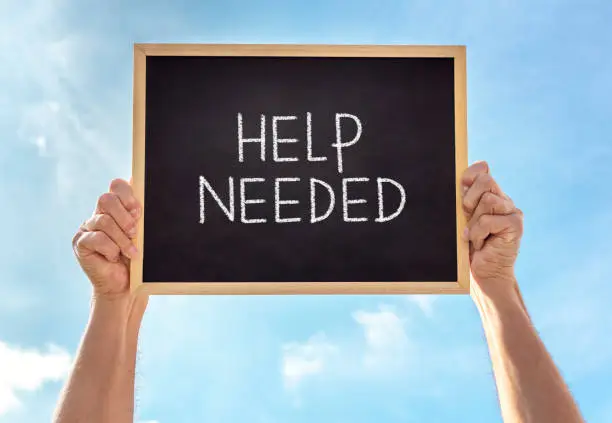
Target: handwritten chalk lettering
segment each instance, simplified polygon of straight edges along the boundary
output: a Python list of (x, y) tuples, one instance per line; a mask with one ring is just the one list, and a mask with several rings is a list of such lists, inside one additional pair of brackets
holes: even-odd
[(301, 222), (301, 217), (287, 218), (280, 218), (280, 206), (283, 204), (299, 204), (299, 200), (280, 200), (280, 182), (299, 182), (301, 178), (276, 178), (275, 183), (275, 221), (278, 223), (284, 223)]
[[(376, 178), (376, 184), (378, 203), (378, 216), (373, 220), (378, 223), (388, 222), (398, 217), (402, 212), (406, 203), (406, 194), (404, 188), (397, 181), (387, 178)], [(333, 186), (325, 181), (315, 178), (309, 178), (310, 216), (309, 223), (315, 223), (322, 222), (330, 217), (334, 211), (336, 200), (336, 194)], [(200, 223), (207, 221), (205, 205), (208, 191), (229, 221), (234, 222), (235, 199), (234, 190), (234, 181), (233, 177), (228, 177), (228, 201), (226, 206), (204, 176), (199, 177)], [(367, 216), (349, 216), (349, 205), (366, 204), (367, 200), (363, 198), (355, 198), (350, 195), (351, 184), (371, 182), (368, 177), (341, 178), (342, 221), (356, 223), (370, 221)], [(292, 177), (274, 178), (274, 223), (296, 223), (301, 222), (302, 218), (298, 216), (288, 217), (281, 217), (281, 205), (299, 205), (300, 200), (281, 198), (281, 183), (300, 183), (302, 178)], [(267, 218), (247, 218), (247, 205), (254, 204), (264, 204), (267, 200), (260, 198), (248, 198), (246, 191), (247, 184), (256, 183), (266, 183), (266, 178), (240, 178), (240, 222), (249, 224), (258, 223), (267, 223)], [(386, 191), (383, 187), (384, 184), (392, 185), (400, 193), (400, 203), (396, 210), (391, 213), (385, 209), (384, 196)], [(317, 215), (317, 210), (326, 210), (323, 214)], [(323, 194), (327, 190), (327, 195)]]
[(278, 143), (295, 143), (299, 141), (294, 138), (278, 138), (278, 121), (283, 121), (296, 120), (298, 116), (273, 116), (272, 121), (273, 143), (273, 155), (274, 161), (279, 162), (293, 162), (298, 161), (298, 157), (279, 157), (278, 150)]
[(348, 199), (348, 184), (352, 182), (368, 182), (369, 178), (362, 177), (360, 178), (343, 178), (342, 182), (342, 186), (343, 196), (342, 194), (343, 202), (343, 218), (345, 222), (364, 222), (368, 220), (366, 217), (350, 218), (348, 215), (348, 206), (351, 204), (364, 204), (368, 201), (364, 199)]
[(307, 112), (307, 161), (313, 162), (320, 161), (326, 161), (328, 157), (313, 157), (312, 138), (312, 114), (309, 112)]
[(228, 207), (225, 206), (220, 198), (208, 182), (203, 176), (199, 176), (199, 188), (200, 210), (200, 223), (202, 224), (206, 221), (205, 208), (205, 190), (209, 191), (214, 199), (230, 221), (234, 221), (234, 192), (233, 177), (228, 177), (229, 193), (229, 203)]
[[(377, 219), (374, 220), (379, 223), (380, 223), (389, 221), (397, 217), (402, 211), (405, 205), (406, 201), (406, 194), (404, 189), (402, 185), (391, 179), (385, 178), (377, 178), (378, 205), (379, 211), (379, 215)], [(400, 191), (401, 197), (400, 204), (395, 212), (385, 217), (383, 210), (384, 210), (383, 183), (389, 183), (393, 185)]]
[[(338, 171), (341, 175), (343, 171), (343, 162), (342, 149), (354, 145), (358, 141), (361, 136), (362, 132), (362, 126), (361, 122), (358, 117), (350, 114), (344, 113), (337, 113), (335, 118), (336, 130), (336, 143), (332, 144), (337, 150), (337, 155)], [(357, 130), (356, 134), (352, 140), (348, 142), (342, 142), (342, 134), (341, 119), (344, 118), (349, 118), (353, 120), (357, 126)]]
[[(376, 177), (376, 183), (378, 210), (378, 216), (373, 219), (374, 222), (383, 223), (396, 219), (403, 211), (406, 204), (406, 192), (402, 185), (395, 180), (383, 177)], [(364, 127), (359, 117), (346, 113), (335, 113), (335, 141), (327, 145), (336, 149), (337, 169), (339, 174), (343, 174), (345, 149), (354, 146), (360, 140)], [(310, 219), (304, 218), (312, 224), (321, 222), (329, 218), (334, 212), (337, 197), (334, 187), (324, 180), (312, 177), (307, 181), (310, 197)], [(211, 196), (230, 222), (235, 222), (235, 209), (234, 178), (228, 177), (228, 202), (223, 201), (204, 176), (199, 176), (199, 215), (201, 225), (207, 220), (207, 197)], [(365, 198), (355, 198), (349, 195), (349, 184), (370, 183), (370, 177), (347, 177), (341, 179), (341, 192), (342, 206), (341, 219), (345, 222), (355, 223), (366, 222), (370, 220), (367, 216), (349, 215), (349, 206), (368, 203)], [(281, 199), (281, 185), (288, 183), (300, 183), (302, 178), (292, 177), (273, 178), (274, 202), (274, 223), (298, 223), (302, 221), (302, 216), (281, 217), (281, 205), (297, 205), (301, 202), (296, 199)], [(271, 117), (272, 132), (272, 144), (273, 160), (269, 166), (273, 166), (277, 163), (296, 162), (300, 160), (297, 156), (280, 156), (279, 151), (279, 144), (296, 144), (299, 138), (279, 138), (279, 122), (297, 120), (299, 116), (287, 115)], [(260, 159), (264, 163), (266, 152), (266, 115), (260, 114), (260, 138), (244, 138), (243, 114), (237, 113), (238, 135), (238, 162), (245, 163), (244, 143), (257, 143), (260, 147)], [(262, 198), (247, 198), (246, 184), (259, 183), (268, 183), (264, 177), (240, 178), (240, 222), (248, 224), (267, 223), (267, 218), (247, 218), (247, 205), (263, 204), (267, 201)], [(328, 160), (326, 156), (315, 156), (313, 152), (312, 127), (312, 113), (306, 112), (306, 162), (320, 162)], [(384, 201), (386, 192), (394, 189), (400, 192), (400, 205), (393, 211), (385, 209)], [(352, 121), (353, 131), (346, 129), (346, 121)], [(355, 133), (350, 140), (346, 133)], [(325, 212), (317, 216), (323, 209)]]
[(262, 114), (260, 118), (260, 138), (244, 138), (243, 131), (243, 122), (242, 113), (237, 113), (238, 135), (239, 162), (244, 162), (244, 143), (260, 143), (260, 153), (261, 161), (265, 161), (265, 138), (266, 134), (265, 127), (265, 121), (266, 123), (265, 115)]
[[(343, 149), (354, 145), (361, 138), (363, 126), (360, 120), (357, 116), (346, 113), (337, 113), (335, 116), (336, 140), (330, 145), (336, 149), (338, 172), (343, 174)], [(243, 119), (242, 113), (237, 113), (238, 133), (238, 159), (240, 163), (244, 162), (244, 143), (256, 143), (260, 144), (260, 155), (261, 161), (265, 161), (266, 125), (266, 117), (262, 114), (260, 118), (260, 138), (244, 138)], [(299, 158), (294, 156), (288, 157), (281, 157), (279, 154), (279, 144), (297, 143), (299, 138), (279, 138), (279, 121), (289, 121), (299, 119), (294, 115), (287, 116), (272, 116), (272, 142), (273, 158), (275, 162), (294, 162), (299, 161)], [(310, 162), (327, 161), (327, 156), (313, 156), (312, 123), (312, 113), (306, 112), (306, 160)], [(356, 132), (352, 140), (348, 141), (343, 140), (342, 120), (351, 119), (354, 123), (356, 127)]]
[[(310, 178), (310, 188), (311, 210), (311, 217), (310, 222), (313, 223), (319, 222), (327, 219), (332, 212), (335, 204), (335, 195), (333, 189), (330, 185), (323, 181), (315, 178)], [(321, 216), (316, 216), (316, 191), (315, 184), (321, 185), (325, 187), (329, 194), (329, 202), (327, 211)]]
[(240, 183), (241, 212), (241, 219), (242, 223), (252, 224), (253, 223), (266, 223), (267, 219), (263, 218), (257, 219), (248, 219), (246, 216), (246, 204), (261, 204), (267, 202), (263, 199), (246, 199), (246, 183), (252, 183), (265, 182), (265, 178), (241, 178)]

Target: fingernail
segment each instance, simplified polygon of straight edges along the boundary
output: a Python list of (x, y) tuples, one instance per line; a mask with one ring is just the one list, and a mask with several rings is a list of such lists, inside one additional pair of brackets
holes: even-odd
[(462, 235), (463, 240), (468, 240), (469, 230), (467, 227), (465, 228), (464, 229)]
[(130, 214), (135, 218), (138, 218), (140, 215), (140, 208), (136, 208), (132, 210), (131, 210)]
[(467, 193), (468, 187), (465, 185), (463, 185), (462, 188), (462, 195), (465, 195), (466, 191)]
[(137, 231), (137, 227), (135, 226), (133, 226), (128, 232), (129, 235), (133, 237), (134, 236), (136, 235)]
[(131, 259), (136, 257), (138, 254), (138, 249), (133, 245), (131, 245), (128, 250), (128, 254)]

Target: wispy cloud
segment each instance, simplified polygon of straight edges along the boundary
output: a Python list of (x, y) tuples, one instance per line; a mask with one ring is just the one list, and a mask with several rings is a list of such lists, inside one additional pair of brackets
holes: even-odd
[(55, 345), (49, 345), (45, 351), (30, 349), (25, 349), (9, 345), (0, 341), (0, 416), (23, 405), (18, 394), (25, 392), (32, 392), (39, 389), (47, 382), (56, 382), (62, 380), (69, 372), (71, 365), (71, 356), (67, 351)]
[(428, 317), (432, 317), (434, 310), (434, 304), (438, 297), (433, 295), (409, 295), (405, 297), (408, 302), (414, 304)]
[(405, 332), (405, 318), (400, 317), (393, 308), (383, 307), (378, 311), (373, 312), (360, 310), (353, 313), (354, 320), (362, 327), (366, 345), (363, 358), (363, 364), (368, 371), (383, 373), (403, 370), (408, 364), (407, 362), (414, 353), (414, 348)]
[(291, 390), (296, 389), (302, 380), (307, 377), (318, 374), (324, 371), (326, 366), (333, 355), (338, 353), (338, 347), (328, 341), (324, 333), (317, 333), (303, 343), (293, 342), (283, 345), (282, 362), (282, 371), (286, 388)]
[[(2, 21), (0, 28), (0, 60), (3, 64), (0, 74), (0, 83), (6, 83), (5, 95), (10, 99), (10, 103), (0, 109), (0, 113), (16, 124), (15, 133), (21, 141), (33, 144), (41, 155), (54, 159), (55, 169), (55, 185), (60, 196), (70, 196), (79, 188), (87, 187), (92, 178), (110, 169), (116, 173), (126, 174), (129, 157), (122, 158), (117, 147), (119, 134), (118, 124), (129, 122), (129, 102), (119, 96), (115, 90), (97, 91), (97, 86), (89, 84), (89, 79), (95, 77), (95, 62), (102, 60), (103, 51), (99, 48), (101, 41), (94, 36), (75, 31), (67, 25), (64, 11), (70, 2), (63, 0), (30, 0), (11, 10), (11, 19)], [(125, 144), (125, 151), (129, 151), (129, 144)]]
[[(300, 383), (309, 380), (326, 384), (335, 383), (341, 384), (359, 382), (385, 385), (394, 384), (409, 385), (405, 390), (406, 394), (429, 395), (439, 396), (448, 386), (436, 378), (442, 375), (447, 380), (468, 375), (474, 380), (488, 376), (490, 369), (485, 349), (480, 345), (473, 345), (466, 342), (443, 347), (431, 342), (436, 332), (444, 329), (437, 325), (429, 331), (431, 336), (423, 336), (417, 329), (417, 325), (430, 324), (431, 304), (419, 309), (421, 317), (415, 316), (404, 302), (397, 305), (384, 304), (373, 310), (360, 309), (351, 314), (359, 333), (357, 337), (331, 339), (320, 332), (302, 343), (294, 341), (283, 345), (283, 362), (296, 363), (293, 367), (283, 366), (283, 373), (286, 383), (286, 388), (306, 390), (307, 386)], [(291, 379), (288, 368), (297, 376)]]

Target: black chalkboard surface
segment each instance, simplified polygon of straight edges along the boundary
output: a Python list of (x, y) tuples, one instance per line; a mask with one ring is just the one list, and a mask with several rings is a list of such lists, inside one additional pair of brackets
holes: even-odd
[(459, 235), (465, 224), (460, 209), (458, 180), (467, 163), (465, 100), (465, 48), (449, 46), (149, 45), (135, 45), (133, 185), (144, 207), (137, 240), (142, 259), (131, 264), (131, 285), (150, 293), (251, 294), (320, 293), (467, 293), (469, 288), (467, 250)]

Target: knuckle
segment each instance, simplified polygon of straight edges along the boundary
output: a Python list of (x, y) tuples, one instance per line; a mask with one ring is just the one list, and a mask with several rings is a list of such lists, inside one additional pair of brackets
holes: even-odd
[(463, 208), (466, 212), (470, 213), (474, 212), (478, 205), (478, 199), (474, 198), (471, 196), (466, 196), (463, 201)]
[(476, 175), (473, 166), (471, 166), (465, 170), (462, 175), (461, 180), (462, 184), (466, 184), (469, 185), (473, 182)]
[(471, 213), (474, 209), (474, 200), (468, 195), (466, 195), (463, 199), (462, 203), (462, 207), (465, 212), (467, 213)]
[(488, 165), (487, 161), (481, 160), (473, 163), (472, 167), (478, 171), (481, 172), (487, 172), (488, 174), (489, 169), (489, 165)]
[(110, 182), (110, 186), (109, 186), (111, 191), (115, 191), (119, 189), (121, 189), (126, 185), (127, 185), (126, 181), (120, 178), (115, 178)]
[(475, 241), (479, 238), (481, 230), (481, 228), (476, 225), (474, 227), (470, 229), (469, 236), (470, 240), (474, 242)]
[(112, 193), (109, 192), (105, 193), (100, 196), (98, 201), (100, 205), (104, 207), (110, 205), (115, 199), (115, 195)]
[(82, 232), (76, 235), (74, 239), (73, 250), (78, 257), (83, 250), (87, 249), (88, 245), (93, 241), (92, 232)]
[(131, 242), (129, 237), (122, 231), (117, 231), (114, 235), (112, 239), (113, 243), (115, 243), (118, 247), (122, 249), (129, 248), (129, 246)]
[(482, 175), (490, 173), (489, 172), (489, 166), (487, 162), (485, 161), (477, 161), (470, 167), (476, 172)]
[(511, 213), (516, 209), (512, 200), (508, 199), (503, 199), (501, 202), (504, 212), (505, 213)]
[(488, 189), (492, 188), (494, 186), (495, 182), (493, 178), (490, 174), (486, 173), (481, 175), (479, 179), (481, 184), (483, 188)]
[(479, 216), (477, 223), (477, 226), (483, 227), (487, 227), (490, 224), (492, 216), (487, 214), (481, 214), (483, 215)]
[(470, 214), (474, 209), (472, 202), (468, 199), (464, 199), (463, 204), (462, 202), (462, 207), (465, 213), (466, 213)]
[(88, 234), (92, 243), (94, 243), (98, 244), (103, 242), (105, 235), (103, 232), (97, 231), (93, 231), (95, 232), (89, 232), (89, 234)]
[(129, 249), (132, 244), (128, 238), (124, 236), (121, 240), (120, 243), (121, 244), (120, 246), (121, 250), (126, 251)]
[(485, 207), (488, 212), (494, 212), (495, 210), (496, 205), (498, 205), (498, 200), (496, 196), (490, 192), (486, 191), (488, 192), (483, 193), (482, 198), (481, 196), (481, 201)]
[(136, 218), (135, 220), (132, 215), (126, 210), (126, 211), (121, 217), (119, 221), (121, 226), (123, 230), (128, 230), (135, 226), (136, 222)]
[(108, 230), (111, 228), (112, 222), (113, 219), (107, 214), (102, 213), (97, 215), (95, 225), (97, 229), (104, 230)]
[(96, 232), (95, 234), (96, 240), (95, 238), (95, 243), (100, 250), (113, 254), (114, 254), (120, 249), (117, 245), (108, 235), (103, 232)]
[(514, 214), (513, 217), (513, 226), (521, 233), (523, 232), (524, 226), (523, 215), (521, 214)]
[(83, 232), (82, 230), (78, 230), (72, 239), (72, 246), (76, 254), (76, 249), (77, 249), (80, 243), (83, 236)]
[(101, 231), (97, 231), (92, 233), (92, 242), (93, 242), (98, 245), (105, 245), (111, 243), (112, 243), (109, 236), (105, 233)]

